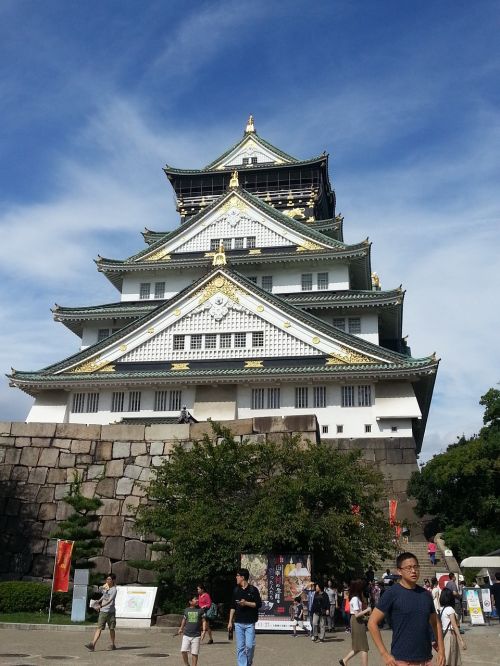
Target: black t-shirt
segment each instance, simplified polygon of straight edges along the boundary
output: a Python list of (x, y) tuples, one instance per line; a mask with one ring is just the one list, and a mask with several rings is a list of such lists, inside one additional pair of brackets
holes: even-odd
[(495, 582), (491, 587), (491, 588), (490, 592), (494, 599), (495, 605), (497, 612), (497, 613), (500, 617), (500, 582)]
[[(261, 598), (258, 589), (254, 586), (249, 584), (245, 589), (239, 586), (234, 587), (231, 608), (235, 609), (234, 619), (235, 623), (248, 624), (253, 624), (257, 622), (258, 618), (258, 610), (262, 605)], [(256, 603), (256, 607), (241, 606), (236, 602), (242, 599)]]
[(397, 660), (408, 661), (424, 661), (432, 659), (431, 634), (429, 624), (429, 617), (436, 612), (432, 597), (424, 588), (417, 586), (413, 589), (406, 588), (399, 584), (395, 584), (384, 593), (381, 597), (376, 607), (385, 614), (390, 614), (393, 632), (391, 648), (391, 653)]

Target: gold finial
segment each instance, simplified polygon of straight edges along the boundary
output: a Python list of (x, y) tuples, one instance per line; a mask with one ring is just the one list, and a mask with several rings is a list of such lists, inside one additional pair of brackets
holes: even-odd
[(245, 134), (254, 133), (255, 133), (255, 129), (253, 115), (250, 115), (248, 119), (245, 131)]
[(381, 288), (380, 283), (380, 279), (377, 273), (376, 272), (372, 272), (371, 277), (372, 284), (372, 288), (375, 290), (380, 290)]
[(230, 179), (229, 188), (235, 188), (239, 187), (239, 183), (238, 172), (236, 169), (232, 174)]
[(226, 265), (226, 259), (225, 250), (223, 242), (220, 242), (219, 248), (217, 252), (215, 253), (214, 254), (212, 264), (214, 266)]

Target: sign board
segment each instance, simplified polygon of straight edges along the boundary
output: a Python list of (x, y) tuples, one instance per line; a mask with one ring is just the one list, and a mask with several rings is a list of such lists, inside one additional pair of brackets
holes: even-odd
[(490, 591), (489, 589), (482, 588), (481, 591), (482, 600), (482, 605), (483, 613), (488, 614), (486, 613), (491, 614), (492, 612), (492, 607)]
[(89, 569), (75, 569), (74, 573), (73, 582), (74, 583), (73, 590), (71, 614), (71, 622), (84, 622), (86, 618), (87, 589), (89, 580)]
[(466, 597), (467, 607), (470, 619), (472, 624), (477, 624), (484, 625), (484, 617), (481, 608), (478, 588), (466, 588)]
[(128, 586), (117, 586), (116, 607), (117, 626), (122, 627), (147, 627), (151, 626), (151, 617), (158, 587)]
[(439, 587), (442, 591), (444, 589), (446, 584), (450, 579), (448, 573), (448, 572), (444, 573), (436, 573), (436, 577), (438, 581)]
[[(302, 603), (307, 604), (307, 595), (305, 591), (311, 580), (311, 556), (303, 553), (286, 554), (241, 554), (241, 567), (249, 569), (250, 575), (249, 582), (258, 588), (263, 602), (256, 625), (256, 630), (275, 631), (291, 631), (293, 627), (290, 608), (295, 598), (300, 597)], [(304, 632), (310, 628), (309, 622), (297, 627), (297, 631)]]

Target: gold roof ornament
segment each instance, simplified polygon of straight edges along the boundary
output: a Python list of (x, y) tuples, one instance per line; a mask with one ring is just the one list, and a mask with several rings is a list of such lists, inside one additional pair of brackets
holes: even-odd
[(381, 290), (380, 279), (376, 272), (372, 272), (371, 277), (372, 284), (372, 288), (375, 290)]
[(248, 119), (245, 131), (245, 134), (254, 133), (256, 132), (254, 124), (254, 120), (253, 115), (250, 115)]
[(226, 265), (226, 258), (224, 245), (221, 241), (217, 252), (214, 253), (212, 264), (213, 266), (217, 266)]
[(230, 179), (229, 188), (235, 188), (239, 187), (239, 183), (238, 172), (236, 169), (232, 174)]

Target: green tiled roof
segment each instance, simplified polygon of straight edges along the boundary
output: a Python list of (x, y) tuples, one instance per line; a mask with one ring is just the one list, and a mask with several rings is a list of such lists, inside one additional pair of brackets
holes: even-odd
[(247, 171), (253, 171), (275, 169), (282, 169), (288, 167), (302, 167), (320, 163), (329, 157), (325, 154), (320, 155), (306, 160), (296, 160), (280, 163), (261, 163), (250, 165), (234, 165), (228, 166), (223, 169), (218, 169), (209, 165), (201, 169), (182, 169), (167, 165), (163, 168), (164, 174), (180, 175), (188, 175), (218, 174), (237, 169), (238, 172)]

